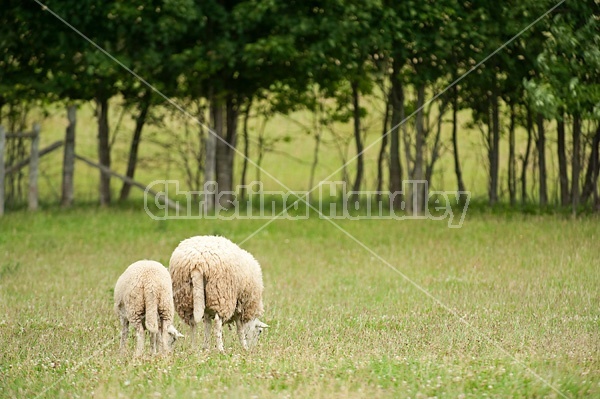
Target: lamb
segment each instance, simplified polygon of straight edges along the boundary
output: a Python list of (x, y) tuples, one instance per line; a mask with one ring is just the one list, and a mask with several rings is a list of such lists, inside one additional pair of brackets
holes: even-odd
[(264, 312), (262, 299), (263, 289), (262, 272), (259, 264), (252, 255), (224, 237), (216, 236), (197, 236), (183, 240), (173, 252), (169, 264), (170, 273), (172, 278), (175, 308), (182, 320), (191, 327), (193, 340), (195, 335), (197, 325), (203, 318), (205, 330), (204, 348), (209, 349), (212, 319), (215, 321), (215, 332), (218, 351), (223, 352), (222, 324), (235, 322), (240, 343), (245, 350), (255, 345), (262, 330), (269, 326), (257, 319)]
[(141, 260), (130, 265), (118, 279), (114, 291), (114, 308), (122, 326), (120, 346), (122, 352), (125, 348), (130, 322), (135, 329), (137, 338), (135, 356), (139, 356), (143, 353), (145, 329), (150, 332), (152, 349), (152, 353), (156, 354), (157, 344), (161, 346), (161, 352), (170, 352), (174, 341), (182, 336), (173, 325), (174, 309), (171, 278), (169, 272), (161, 263), (149, 260)]

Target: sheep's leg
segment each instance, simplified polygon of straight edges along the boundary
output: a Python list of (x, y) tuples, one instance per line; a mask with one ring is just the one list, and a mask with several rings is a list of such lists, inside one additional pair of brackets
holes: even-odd
[(223, 339), (223, 335), (222, 330), (223, 324), (222, 320), (217, 313), (215, 316), (215, 332), (217, 343), (217, 349), (221, 352), (225, 351), (224, 350)]
[(195, 268), (191, 273), (192, 284), (193, 305), (194, 307), (193, 312), (193, 316), (195, 324), (198, 324), (203, 319), (205, 308), (204, 278), (200, 271)]
[(151, 348), (151, 350), (153, 355), (155, 355), (157, 351), (157, 345), (158, 337), (159, 333), (150, 332)]
[(135, 356), (138, 357), (142, 355), (144, 344), (145, 333), (144, 328), (141, 322), (136, 325), (135, 330), (136, 328), (136, 335), (137, 339), (136, 346)]
[(195, 323), (192, 319), (191, 328), (191, 338), (192, 346), (195, 347), (196, 343), (196, 333), (197, 323)]
[(126, 346), (129, 329), (129, 322), (127, 318), (123, 316), (120, 317), (121, 321), (121, 332), (120, 349), (122, 353), (126, 350)]
[(169, 341), (169, 337), (167, 321), (163, 320), (161, 326), (159, 330), (160, 340), (161, 350), (164, 354), (170, 352), (171, 348), (170, 348), (168, 343)]
[(247, 350), (248, 348), (246, 337), (246, 335), (244, 331), (243, 324), (238, 316), (235, 321), (236, 321), (236, 325), (238, 337), (241, 344), (244, 349)]
[(211, 327), (212, 321), (209, 317), (205, 317), (204, 320), (204, 349), (206, 350), (210, 349), (210, 345)]

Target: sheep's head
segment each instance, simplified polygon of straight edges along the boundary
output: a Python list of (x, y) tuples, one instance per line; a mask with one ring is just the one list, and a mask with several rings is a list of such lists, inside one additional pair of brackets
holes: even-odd
[(178, 332), (174, 326), (170, 324), (167, 330), (167, 331), (169, 335), (169, 339), (168, 343), (169, 345), (169, 349), (172, 348), (175, 342), (178, 338), (180, 338), (184, 337), (184, 335)]
[(270, 327), (264, 323), (257, 319), (254, 319), (250, 321), (245, 325), (245, 333), (248, 347), (253, 347), (258, 341), (258, 339), (264, 329)]

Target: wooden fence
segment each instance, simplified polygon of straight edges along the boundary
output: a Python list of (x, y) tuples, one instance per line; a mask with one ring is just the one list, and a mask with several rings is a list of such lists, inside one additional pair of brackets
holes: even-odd
[[(23, 133), (7, 133), (0, 125), (0, 217), (4, 214), (5, 206), (5, 177), (29, 165), (28, 196), (28, 209), (34, 211), (38, 209), (38, 175), (40, 158), (48, 154), (64, 145), (63, 167), (62, 176), (62, 196), (61, 203), (64, 208), (72, 204), (74, 196), (74, 162), (76, 158), (89, 165), (113, 176), (156, 197), (163, 198), (167, 206), (174, 209), (178, 209), (178, 204), (168, 198), (164, 198), (164, 194), (150, 190), (146, 190), (146, 186), (128, 177), (115, 172), (106, 167), (75, 153), (75, 142), (76, 106), (68, 106), (67, 112), (69, 123), (66, 132), (65, 141), (57, 141), (43, 149), (39, 150), (40, 136), (40, 124), (35, 124), (31, 132)], [(29, 157), (21, 160), (12, 165), (6, 165), (4, 157), (7, 139), (26, 138), (31, 139), (31, 147)]]
[[(1, 125), (0, 128), (0, 216), (4, 215), (5, 207), (5, 177), (10, 174), (14, 173), (29, 165), (28, 184), (28, 210), (33, 211), (38, 210), (39, 204), (38, 182), (39, 170), (39, 161), (41, 157), (50, 153), (63, 145), (63, 141), (58, 141), (43, 149), (39, 150), (40, 136), (40, 128), (39, 124), (35, 124), (31, 132), (23, 133), (7, 133)], [(30, 152), (29, 157), (18, 162), (12, 165), (6, 165), (4, 156), (7, 140), (16, 138), (26, 138), (31, 139)]]
[(176, 202), (166, 197), (164, 193), (159, 193), (153, 190), (148, 189), (147, 186), (132, 179), (128, 177), (115, 172), (103, 165), (97, 163), (89, 159), (74, 153), (74, 157), (92, 167), (96, 168), (121, 180), (150, 194), (156, 198), (157, 197), (165, 201), (165, 202), (168, 207), (179, 211), (179, 207)]

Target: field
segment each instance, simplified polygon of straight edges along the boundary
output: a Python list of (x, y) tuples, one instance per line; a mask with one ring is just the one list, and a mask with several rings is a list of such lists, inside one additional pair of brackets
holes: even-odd
[[(355, 241), (328, 221), (314, 217), (307, 220), (277, 220), (248, 239), (265, 221), (151, 220), (137, 203), (105, 210), (86, 206), (66, 211), (47, 209), (35, 215), (10, 211), (0, 222), (0, 398), (142, 398), (157, 397), (302, 398), (551, 397), (600, 397), (600, 261), (599, 256), (600, 223), (593, 216), (574, 221), (557, 216), (494, 215), (480, 211), (469, 213), (461, 229), (449, 229), (445, 222), (417, 220), (407, 221), (336, 221)], [(118, 321), (112, 310), (112, 289), (120, 273), (135, 260), (148, 257), (166, 264), (178, 241), (196, 234), (222, 234), (243, 245), (262, 263), (265, 283), (265, 321), (271, 326), (254, 349), (244, 353), (233, 332), (225, 328), (226, 352), (204, 351), (191, 346), (188, 328), (176, 317), (176, 325), (187, 337), (177, 342), (173, 356), (132, 359), (133, 337), (127, 357), (118, 354)]]

